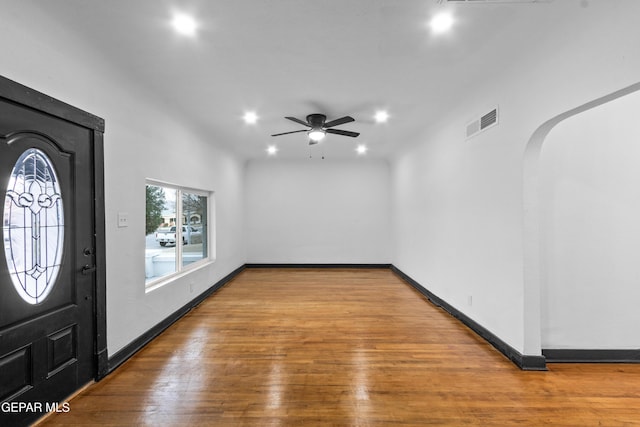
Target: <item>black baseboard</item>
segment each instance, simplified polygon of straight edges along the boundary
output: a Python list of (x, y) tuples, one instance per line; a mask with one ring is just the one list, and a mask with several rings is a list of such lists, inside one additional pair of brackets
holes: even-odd
[(547, 363), (640, 363), (640, 349), (636, 350), (596, 349), (543, 349), (542, 352), (546, 359)]
[(142, 335), (116, 353), (108, 359), (108, 373), (112, 372), (170, 326), (202, 302), (212, 294), (221, 288), (246, 268), (244, 264), (226, 276), (202, 293), (176, 311)]
[(378, 269), (389, 269), (392, 264), (373, 264), (341, 263), (328, 263), (324, 264), (312, 263), (289, 263), (285, 264), (277, 263), (249, 263), (244, 266), (247, 268), (345, 268)]
[(523, 370), (528, 370), (543, 371), (547, 370), (545, 356), (538, 356), (524, 355), (519, 352), (482, 326), (422, 286), (417, 282), (396, 267), (392, 265), (391, 270), (406, 282), (413, 287), (435, 305), (441, 308), (468, 327), (488, 342), (510, 360)]

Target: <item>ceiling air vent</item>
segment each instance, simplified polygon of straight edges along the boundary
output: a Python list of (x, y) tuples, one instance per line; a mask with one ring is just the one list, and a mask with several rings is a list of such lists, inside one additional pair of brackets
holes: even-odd
[(469, 138), (489, 128), (498, 124), (498, 106), (490, 111), (476, 119), (473, 120), (467, 124), (466, 129), (466, 137)]

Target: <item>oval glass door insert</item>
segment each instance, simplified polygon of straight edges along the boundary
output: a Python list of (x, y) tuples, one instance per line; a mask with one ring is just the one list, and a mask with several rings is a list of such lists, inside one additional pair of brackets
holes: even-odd
[(12, 283), (20, 296), (29, 304), (37, 304), (43, 302), (52, 289), (59, 272), (63, 253), (64, 233), (64, 214), (59, 181), (52, 162), (44, 152), (35, 148), (30, 148), (23, 153), (16, 163), (9, 178), (9, 183), (4, 203), (3, 228), (4, 250)]

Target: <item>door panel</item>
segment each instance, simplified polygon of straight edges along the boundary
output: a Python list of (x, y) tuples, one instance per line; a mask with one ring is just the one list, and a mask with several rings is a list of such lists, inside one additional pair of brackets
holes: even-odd
[[(6, 100), (0, 100), (0, 200), (4, 249), (0, 251), (0, 400), (15, 402), (40, 402), (44, 411), (46, 403), (61, 401), (94, 377), (94, 320), (95, 260), (92, 131), (72, 123)], [(27, 165), (18, 179), (27, 184), (10, 187), (10, 175), (25, 152), (34, 154), (29, 161), (39, 153), (51, 163), (59, 189), (59, 194), (53, 192), (42, 177), (47, 167)], [(50, 260), (61, 248), (62, 254), (48, 295), (36, 300), (26, 300), (16, 289), (16, 269), (30, 281), (29, 293), (38, 293), (47, 281), (42, 278), (54, 270)], [(35, 410), (16, 413), (0, 411), (0, 425), (20, 425), (33, 421), (43, 414)], [(58, 227), (47, 210), (52, 208), (58, 197), (61, 204), (62, 246), (54, 242)]]

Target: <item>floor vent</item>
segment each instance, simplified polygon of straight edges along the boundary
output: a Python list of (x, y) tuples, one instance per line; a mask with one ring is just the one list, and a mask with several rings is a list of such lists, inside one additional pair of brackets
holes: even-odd
[(466, 129), (466, 137), (470, 138), (475, 135), (498, 124), (498, 106), (490, 111), (478, 118), (473, 120), (467, 124)]

